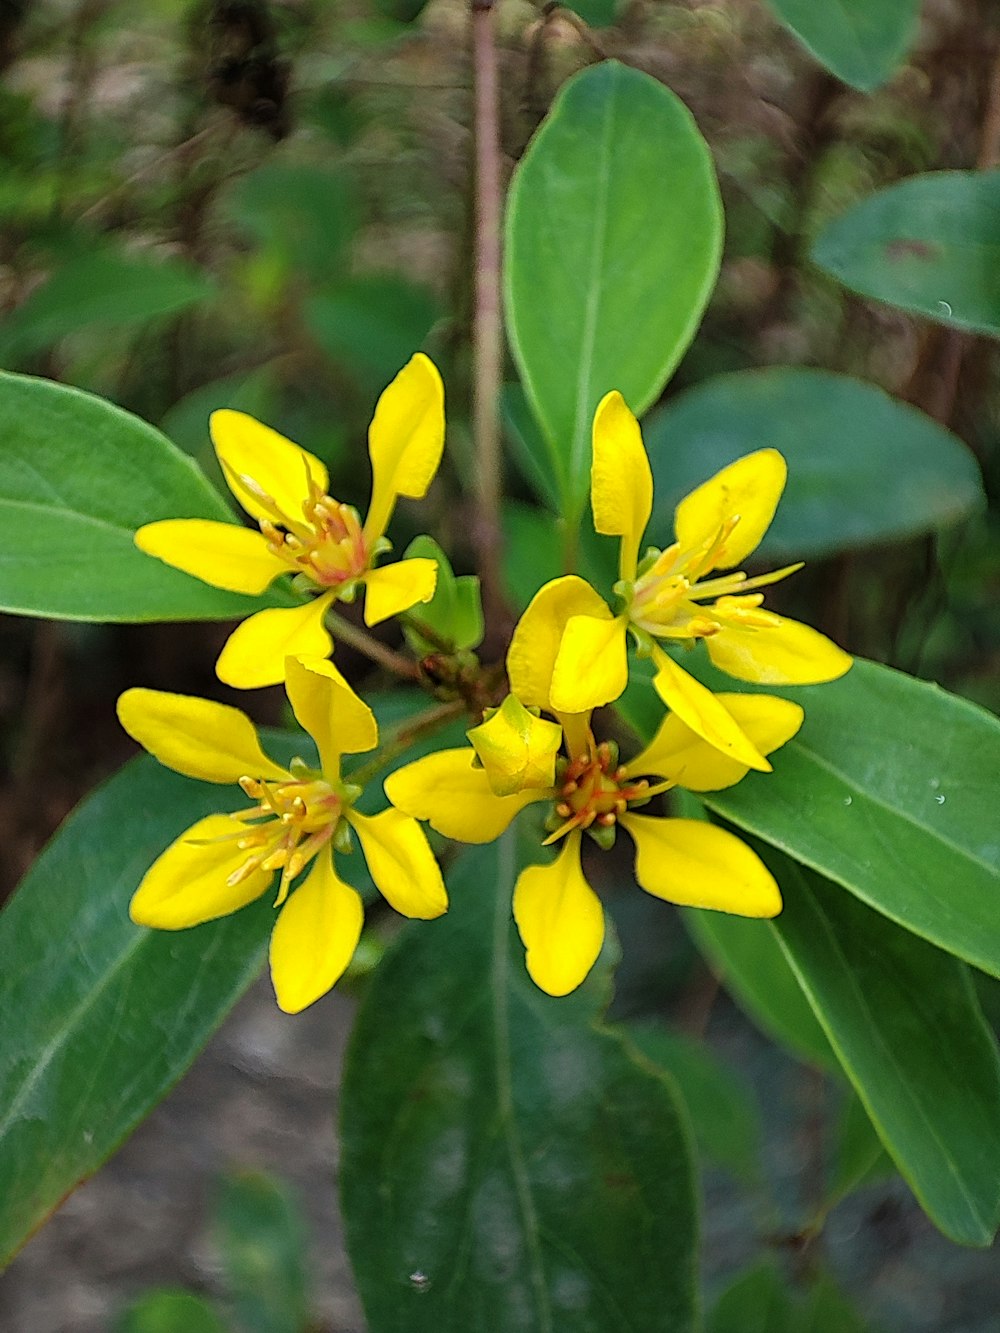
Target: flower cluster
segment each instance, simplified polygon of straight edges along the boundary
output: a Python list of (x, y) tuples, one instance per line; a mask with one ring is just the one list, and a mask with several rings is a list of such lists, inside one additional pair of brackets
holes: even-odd
[[(520, 872), (512, 907), (533, 980), (550, 995), (566, 995), (582, 982), (602, 950), (605, 928), (601, 902), (584, 875), (583, 842), (608, 850), (621, 825), (635, 846), (635, 879), (648, 893), (675, 903), (754, 917), (772, 917), (782, 908), (778, 887), (760, 859), (734, 835), (706, 821), (665, 815), (656, 800), (673, 787), (701, 793), (731, 786), (752, 770), (770, 771), (769, 756), (796, 733), (804, 717), (799, 705), (769, 694), (714, 693), (681, 666), (664, 645), (689, 647), (702, 638), (714, 665), (738, 679), (765, 685), (818, 683), (836, 678), (852, 665), (846, 653), (811, 628), (764, 610), (762, 589), (799, 567), (751, 577), (736, 568), (756, 549), (773, 516), (786, 479), (782, 456), (770, 448), (740, 459), (694, 490), (676, 509), (674, 543), (639, 553), (652, 510), (652, 478), (638, 424), (617, 391), (601, 400), (593, 426), (592, 508), (596, 531), (621, 539), (614, 608), (581, 576), (565, 574), (539, 589), (516, 627), (506, 658), (508, 692), (481, 710), (498, 669), (483, 667), (463, 643), (461, 678), (477, 685), (464, 696), (475, 714), (466, 747), (438, 750), (391, 772), (382, 785), (390, 806), (377, 815), (360, 813), (357, 773), (342, 776), (341, 758), (377, 748), (376, 718), (332, 663), (327, 612), (335, 600), (351, 601), (363, 590), (368, 626), (441, 598), (456, 585), (444, 563), (437, 597), (438, 561), (421, 556), (379, 566), (396, 499), (424, 496), (439, 466), (444, 440), (443, 389), (434, 364), (418, 353), (381, 395), (368, 435), (374, 485), (367, 519), (329, 496), (322, 462), (250, 417), (228, 411), (213, 414), (212, 437), (227, 483), (258, 529), (182, 518), (150, 524), (135, 535), (142, 550), (219, 587), (257, 594), (286, 574), (301, 604), (258, 611), (236, 628), (217, 662), (219, 679), (243, 689), (283, 681), (294, 715), (316, 744), (318, 766), (297, 757), (286, 767), (266, 756), (246, 715), (217, 703), (137, 688), (123, 694), (118, 711), (125, 729), (164, 764), (201, 781), (238, 784), (249, 805), (209, 816), (185, 831), (153, 864), (131, 902), (133, 920), (162, 930), (187, 927), (233, 912), (278, 885), (269, 963), (279, 1005), (292, 1013), (312, 1003), (337, 981), (353, 955), (362, 927), (361, 896), (338, 875), (336, 857), (349, 859), (356, 838), (375, 884), (397, 912), (430, 919), (448, 908), (444, 882), (419, 820), (461, 843), (485, 843), (497, 838), (527, 805), (545, 807), (538, 862)], [(595, 711), (621, 696), (629, 679), (630, 645), (636, 658), (651, 659), (665, 715), (650, 744), (624, 761), (614, 740), (595, 735)], [(546, 862), (541, 847), (553, 844), (558, 854)]]

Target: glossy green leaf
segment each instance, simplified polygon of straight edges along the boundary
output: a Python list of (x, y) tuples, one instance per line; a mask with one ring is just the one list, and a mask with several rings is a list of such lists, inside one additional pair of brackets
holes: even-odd
[(737, 1276), (719, 1297), (707, 1321), (707, 1333), (792, 1333), (793, 1307), (784, 1282), (773, 1264), (763, 1262)]
[(215, 1212), (216, 1237), (223, 1258), (227, 1288), (240, 1333), (305, 1333), (310, 1326), (307, 1296), (307, 1235), (300, 1209), (287, 1187), (273, 1177), (256, 1172), (240, 1172), (223, 1178)]
[(702, 1157), (728, 1170), (745, 1182), (753, 1183), (760, 1178), (761, 1128), (759, 1111), (747, 1087), (702, 1043), (669, 1031), (660, 1024), (647, 1022), (640, 1024), (629, 1024), (627, 1030), (631, 1041), (649, 1059), (672, 1077), (686, 1107), (697, 1146)]
[(859, 1098), (853, 1094), (847, 1097), (840, 1116), (836, 1145), (833, 1155), (828, 1197), (825, 1207), (830, 1208), (861, 1186), (892, 1173), (893, 1168), (869, 1116)]
[(225, 521), (233, 515), (194, 464), (154, 428), (100, 398), (43, 379), (0, 373), (0, 521), (4, 534), (4, 554), (0, 564), (0, 608), (16, 613), (68, 619), (116, 622), (237, 618), (267, 603), (215, 589), (137, 550), (132, 539), (138, 525), (169, 517), (197, 517)]
[(140, 255), (128, 255), (100, 249), (70, 259), (28, 297), (24, 304), (5, 320), (0, 336), (0, 357), (7, 359), (33, 353), (82, 328), (134, 328), (154, 319), (176, 314), (213, 296), (215, 287), (205, 275), (180, 260), (158, 260)]
[(568, 80), (515, 172), (509, 196), (506, 223), (505, 300), (510, 341), (528, 399), (541, 428), (547, 455), (543, 465), (552, 474), (564, 516), (577, 523), (585, 506), (589, 485), (591, 423), (598, 402), (608, 390), (619, 389), (634, 412), (641, 413), (655, 400), (694, 334), (718, 272), (722, 229), (718, 189), (709, 151), (686, 107), (665, 87), (645, 74), (606, 60)]
[[(751, 773), (732, 789), (704, 795), (705, 804), (736, 825), (756, 835), (847, 888), (878, 911), (987, 972), (1000, 976), (1000, 845), (996, 812), (996, 787), (1000, 764), (1000, 719), (931, 684), (861, 659), (841, 680), (811, 688), (771, 687), (770, 692), (801, 702), (806, 718), (799, 734), (773, 757), (774, 772), (766, 775)], [(649, 731), (663, 711), (650, 686), (639, 680), (627, 695), (625, 717), (639, 729)], [(713, 688), (750, 688), (690, 661)]]
[(128, 918), (128, 901), (154, 857), (195, 820), (220, 808), (221, 788), (179, 777), (143, 755), (102, 786), (64, 823), (0, 915), (0, 970), (6, 996), (0, 1014), (0, 1264), (6, 1260), (74, 1187), (90, 1176), (179, 1078), (260, 968), (273, 912), (267, 897), (231, 917), (182, 932), (161, 932), (135, 927)]
[(847, 84), (863, 91), (871, 91), (887, 81), (902, 61), (916, 34), (920, 0), (829, 0), (825, 4), (811, 0), (768, 0), (770, 7), (819, 62)]
[(611, 25), (617, 17), (621, 0), (569, 0), (566, 7), (573, 11), (589, 25), (593, 27), (603, 27)]
[(539, 501), (554, 513), (558, 514), (560, 507), (557, 479), (550, 462), (545, 438), (520, 385), (513, 383), (504, 385), (501, 396), (501, 409), (505, 435), (514, 464)]
[(437, 922), (410, 926), (372, 979), (353, 1034), (342, 1093), (342, 1191), (349, 1246), (371, 1333), (467, 1333), (471, 1329), (566, 1333), (693, 1329), (696, 1320), (694, 1171), (671, 1087), (597, 1018), (608, 988), (600, 972), (572, 996), (553, 1000), (528, 980), (509, 911), (518, 858), (509, 835), (501, 844), (465, 854), (454, 869), (449, 913)]
[(996, 222), (1000, 209), (1000, 172), (943, 171), (914, 176), (873, 194), (826, 227), (816, 241), (811, 256), (814, 262), (849, 289), (956, 328), (1000, 336), (1000, 231)]
[(115, 1333), (229, 1333), (228, 1327), (208, 1302), (195, 1294), (181, 1289), (163, 1288), (146, 1293), (130, 1306), (114, 1325)]
[(674, 507), (686, 494), (733, 460), (764, 447), (778, 448), (788, 462), (788, 481), (778, 509), (758, 552), (762, 559), (795, 560), (913, 536), (953, 523), (984, 502), (979, 466), (968, 447), (926, 415), (874, 386), (846, 376), (813, 369), (777, 368), (717, 376), (678, 396), (646, 419), (643, 432), (654, 474), (655, 504), (648, 540), (663, 547), (672, 540)]
[(832, 1070), (838, 1069), (836, 1058), (776, 940), (765, 922), (748, 921), (722, 913), (689, 910), (682, 913), (685, 924), (699, 947), (718, 973), (725, 988), (763, 1031), (805, 1061)]
[(818, 1018), (887, 1149), (930, 1217), (951, 1239), (964, 1244), (989, 1246), (1000, 1223), (1000, 1061), (995, 1040), (984, 1022), (966, 970), (960, 962), (874, 912), (850, 894), (772, 850), (758, 846), (781, 885), (785, 908), (771, 925)]

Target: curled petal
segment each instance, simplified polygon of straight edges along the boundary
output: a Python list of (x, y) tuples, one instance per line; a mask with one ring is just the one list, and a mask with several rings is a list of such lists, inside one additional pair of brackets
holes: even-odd
[(164, 765), (187, 776), (208, 782), (234, 784), (243, 776), (268, 779), (287, 777), (287, 770), (270, 760), (261, 749), (254, 725), (243, 712), (233, 707), (204, 699), (141, 688), (132, 688), (122, 693), (117, 704), (118, 717), (126, 732)]
[(591, 497), (595, 528), (599, 533), (621, 537), (620, 570), (622, 579), (633, 581), (636, 576), (639, 547), (652, 511), (653, 495), (652, 475), (638, 423), (619, 392), (613, 391), (603, 398), (596, 411), (593, 426), (593, 460), (591, 476)]
[(445, 427), (443, 386), (440, 375), (433, 363), (423, 353), (416, 353), (380, 396), (369, 430), (369, 449), (373, 473), (372, 499), (363, 530), (370, 545), (386, 530), (398, 495), (416, 499), (424, 496), (439, 466), (443, 448)]
[(475, 754), (470, 747), (434, 752), (397, 770), (385, 779), (384, 790), (392, 805), (414, 818), (428, 821), (438, 833), (458, 841), (476, 844), (491, 842), (501, 835), (521, 809), (548, 794), (534, 790), (523, 790), (510, 796), (497, 796), (492, 789), (484, 769), (472, 767)]
[(198, 519), (160, 520), (139, 528), (135, 535), (135, 544), (144, 552), (213, 586), (235, 592), (257, 595), (263, 592), (275, 578), (289, 570), (289, 565), (269, 550), (266, 540), (260, 532), (232, 524)]
[[(673, 712), (665, 717), (648, 747), (626, 765), (626, 772), (631, 777), (654, 774), (692, 791), (715, 791), (734, 785), (746, 775), (748, 767), (724, 755), (690, 728)], [(767, 755), (782, 746), (798, 732), (805, 713), (798, 704), (774, 696), (721, 693), (715, 696), (762, 755)]]
[(423, 830), (417, 822), (397, 809), (391, 807), (377, 816), (367, 817), (354, 810), (347, 811), (347, 817), (357, 834), (372, 877), (381, 893), (396, 911), (411, 918), (433, 919), (447, 910), (447, 896), (440, 870)]
[(758, 856), (734, 835), (705, 821), (654, 817), (628, 813), (620, 819), (636, 844), (636, 877), (641, 887), (655, 896), (680, 905), (711, 909), (748, 917), (769, 918), (779, 914), (782, 904), (777, 884)]
[(365, 590), (364, 617), (366, 625), (373, 626), (420, 603), (429, 602), (434, 594), (437, 577), (437, 561), (426, 558), (412, 558), (370, 570), (364, 576)]
[(508, 796), (526, 789), (550, 789), (554, 786), (556, 757), (562, 741), (562, 728), (529, 712), (513, 694), (509, 694), (500, 707), (482, 724), (470, 730), (467, 734), (483, 767), (492, 790), (499, 796)]
[(628, 619), (622, 616), (610, 620), (581, 615), (569, 619), (559, 648), (552, 677), (550, 696), (552, 709), (560, 713), (581, 713), (618, 699), (628, 682), (627, 636)]
[(580, 860), (581, 834), (570, 833), (557, 860), (548, 865), (529, 867), (520, 873), (514, 889), (513, 911), (518, 930), (526, 949), (526, 964), (529, 974), (540, 989), (553, 996), (567, 995), (582, 983), (599, 956), (604, 940), (604, 916), (600, 901), (583, 876)]
[(374, 749), (378, 742), (378, 728), (373, 712), (354, 691), (333, 663), (323, 658), (287, 658), (285, 666), (286, 691), (298, 723), (315, 739), (324, 773), (334, 781), (339, 780), (341, 754), (365, 752)]
[(735, 517), (739, 519), (714, 562), (716, 568), (732, 568), (742, 563), (749, 554), (756, 549), (772, 520), (785, 484), (788, 469), (782, 456), (776, 449), (763, 449), (746, 456), (727, 466), (681, 501), (675, 512), (676, 538), (682, 550), (691, 551), (710, 544), (726, 523)]
[(658, 649), (653, 656), (658, 670), (654, 680), (654, 687), (667, 706), (693, 731), (728, 758), (755, 770), (770, 772), (771, 767), (726, 708), (715, 695), (662, 651)]
[(526, 705), (551, 709), (550, 695), (554, 671), (564, 631), (571, 617), (586, 616), (611, 621), (612, 614), (598, 593), (583, 579), (575, 575), (568, 575), (551, 581), (542, 587), (525, 610), (515, 630), (507, 657), (507, 668), (512, 692)]
[(352, 958), (360, 936), (363, 922), (363, 906), (359, 894), (337, 876), (328, 846), (321, 851), (305, 881), (294, 891), (282, 907), (271, 936), (269, 951), (271, 977), (279, 1007), (287, 1013), (299, 1013), (327, 993), (341, 976)]
[(332, 652), (333, 642), (324, 625), (324, 615), (334, 595), (331, 591), (298, 607), (269, 609), (256, 613), (240, 624), (227, 641), (216, 663), (216, 674), (221, 681), (236, 688), (247, 689), (280, 683), (283, 677), (286, 657), (326, 657)]
[[(309, 499), (311, 486), (322, 495), (328, 488), (328, 474), (325, 466), (318, 458), (270, 428), (244, 413), (228, 409), (212, 412), (210, 419), (210, 431), (215, 450), (229, 487), (242, 506), (253, 518), (302, 524), (304, 518), (303, 505)], [(250, 478), (255, 485), (249, 487), (243, 478)], [(263, 501), (258, 491), (270, 499)]]
[(716, 666), (736, 678), (762, 684), (801, 685), (821, 683), (837, 679), (851, 668), (852, 658), (823, 634), (802, 623), (782, 617), (775, 617), (776, 624), (763, 628), (743, 628), (726, 625), (707, 641), (709, 655)]
[(213, 814), (199, 821), (183, 833), (150, 867), (130, 903), (130, 917), (136, 924), (164, 930), (183, 929), (233, 913), (262, 895), (273, 881), (273, 871), (256, 870), (232, 886), (227, 881), (246, 861), (248, 853), (239, 847), (233, 836), (240, 827), (226, 814)]

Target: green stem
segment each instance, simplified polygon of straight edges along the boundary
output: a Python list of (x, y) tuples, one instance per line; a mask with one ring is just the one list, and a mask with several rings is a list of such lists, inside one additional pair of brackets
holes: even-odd
[(382, 643), (366, 631), (332, 610), (328, 610), (326, 617), (328, 626), (335, 639), (339, 639), (384, 668), (403, 679), (419, 680), (419, 670), (415, 663)]
[(392, 734), (371, 760), (346, 775), (346, 780), (363, 787), (384, 768), (421, 738), (433, 734), (455, 719), (465, 715), (466, 706), (463, 700), (453, 700), (429, 710), (411, 722), (402, 726)]

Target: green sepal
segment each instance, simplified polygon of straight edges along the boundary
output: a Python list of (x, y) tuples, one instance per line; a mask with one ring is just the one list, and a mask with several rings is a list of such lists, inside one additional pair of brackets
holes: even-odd
[[(479, 578), (473, 575), (456, 576), (445, 553), (434, 539), (424, 534), (414, 539), (407, 548), (403, 559), (426, 558), (437, 561), (438, 575), (434, 595), (428, 603), (422, 605), (413, 618), (418, 624), (403, 619), (404, 636), (412, 651), (422, 658), (434, 654), (454, 655), (471, 651), (481, 643), (484, 633), (484, 625)], [(435, 638), (422, 634), (418, 626), (426, 627)]]

